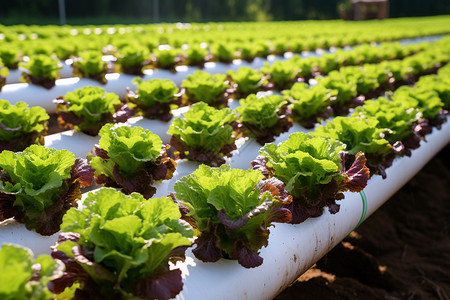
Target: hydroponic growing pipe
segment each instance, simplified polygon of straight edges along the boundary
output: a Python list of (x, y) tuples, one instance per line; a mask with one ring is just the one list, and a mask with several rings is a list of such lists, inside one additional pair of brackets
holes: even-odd
[[(283, 224), (278, 224), (271, 230), (268, 247), (261, 249), (260, 255), (264, 260), (262, 265), (253, 269), (246, 269), (239, 265), (237, 261), (222, 259), (214, 263), (204, 263), (193, 257), (192, 253), (188, 249), (186, 262), (178, 264), (183, 272), (184, 287), (176, 299), (271, 299), (281, 291), (349, 234), (353, 228), (357, 225), (361, 218), (365, 219), (374, 212), (388, 199), (408, 181), (439, 151), (450, 142), (450, 122), (443, 124), (442, 130), (433, 129), (433, 133), (427, 136), (427, 142), (422, 142), (420, 148), (413, 151), (411, 157), (397, 158), (391, 168), (387, 169), (387, 179), (383, 180), (380, 176), (373, 176), (365, 189), (367, 200), (366, 214), (363, 215), (364, 208), (361, 196), (355, 193), (345, 193), (345, 199), (338, 202), (341, 206), (339, 213), (332, 215), (326, 209), (323, 215), (317, 218), (310, 218), (299, 225)], [(43, 253), (49, 253), (49, 247), (56, 240), (56, 236), (48, 238), (42, 238), (18, 225), (4, 224), (0, 229), (0, 241), (19, 243), (31, 248), (36, 255)], [(163, 183), (157, 190), (155, 197), (163, 196), (172, 189)], [(195, 164), (190, 162), (185, 167), (195, 168)]]

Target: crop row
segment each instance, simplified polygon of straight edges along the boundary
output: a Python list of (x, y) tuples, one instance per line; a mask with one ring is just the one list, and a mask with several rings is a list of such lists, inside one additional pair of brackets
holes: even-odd
[(235, 58), (251, 61), (256, 57), (266, 57), (270, 54), (281, 55), (287, 52), (301, 53), (306, 50), (326, 49), (366, 43), (388, 41), (397, 39), (448, 33), (448, 17), (442, 17), (404, 20), (391, 20), (383, 22), (370, 22), (359, 24), (332, 21), (326, 22), (299, 22), (229, 24), (204, 25), (208, 30), (201, 30), (186, 26), (138, 26), (123, 28), (99, 28), (93, 30), (89, 28), (53, 27), (0, 27), (0, 57), (5, 65), (12, 69), (16, 69), (22, 57), (43, 54), (56, 57), (60, 60), (65, 60), (73, 56), (83, 56), (85, 51), (94, 52), (98, 56), (109, 54), (115, 55), (126, 64), (131, 61), (131, 55), (137, 60), (152, 58), (145, 62), (164, 68), (169, 68), (176, 64), (198, 65), (206, 61), (220, 61), (229, 63)]
[[(215, 261), (222, 257), (235, 259), (244, 267), (255, 267), (263, 262), (258, 254), (260, 247), (266, 246), (271, 222), (303, 222), (306, 218), (320, 216), (325, 206), (334, 214), (340, 209), (335, 200), (342, 200), (342, 190), (358, 191), (364, 186), (369, 174), (366, 166), (385, 166), (397, 155), (405, 154), (399, 145), (414, 141), (418, 144), (430, 130), (431, 119), (424, 118), (445, 113), (441, 110), (449, 104), (447, 82), (450, 77), (450, 69), (447, 65), (435, 75), (425, 76), (413, 87), (402, 88), (393, 93), (390, 101), (383, 98), (368, 101), (350, 117), (338, 117), (318, 128), (311, 134), (295, 133), (279, 145), (267, 144), (260, 150), (261, 156), (252, 163), (254, 170), (243, 171), (227, 167), (215, 168), (201, 167), (176, 183), (173, 198), (153, 198), (147, 201), (137, 194), (126, 196), (113, 190), (103, 189), (87, 197), (82, 211), (70, 209), (62, 220), (63, 233), (52, 255), (67, 265), (64, 273), (57, 263), (44, 256), (33, 261), (29, 253), (3, 245), (1, 255), (13, 265), (26, 262), (29, 268), (18, 268), (21, 281), (9, 287), (14, 292), (30, 295), (30, 290), (36, 295), (49, 295), (45, 287), (51, 281), (52, 292), (60, 292), (69, 286), (65, 293), (79, 297), (102, 294), (109, 298), (112, 294), (165, 298), (174, 297), (181, 289), (181, 271), (168, 269), (168, 263), (181, 257), (172, 249), (190, 245), (193, 232), (179, 217), (192, 224), (201, 235), (195, 241), (194, 255), (202, 261)], [(161, 144), (153, 134), (137, 128), (105, 126), (101, 133), (101, 139), (91, 163), (96, 170), (95, 174), (81, 161), (75, 161), (71, 153), (32, 146), (21, 153), (3, 151), (1, 155), (3, 204), (14, 202), (20, 207), (26, 207), (31, 194), (42, 203), (43, 211), (54, 213), (54, 206), (45, 203), (55, 191), (62, 192), (57, 184), (85, 185), (94, 176), (103, 180), (109, 172), (115, 180), (136, 179), (125, 174), (135, 167), (141, 171), (146, 158), (158, 166), (148, 168), (159, 175), (161, 167), (168, 175), (170, 168), (163, 168), (171, 160), (161, 161)], [(34, 203), (30, 211), (4, 205), (3, 214), (19, 211), (15, 216), (30, 226), (35, 225), (33, 217), (40, 216), (39, 206)], [(65, 210), (74, 205), (75, 199), (70, 195), (63, 206)], [(41, 271), (28, 280), (33, 274), (32, 264), (39, 264)], [(77, 194), (76, 188), (69, 185), (65, 190)], [(58, 220), (53, 213), (47, 220)], [(44, 169), (48, 176), (41, 176)], [(431, 109), (430, 102), (435, 104)]]
[[(224, 74), (210, 75), (190, 69), (172, 76), (179, 78), (176, 83), (182, 83), (182, 91), (187, 91), (182, 99), (190, 98), (190, 102), (198, 101), (199, 96), (194, 95), (201, 93), (200, 99), (212, 105), (215, 101), (222, 101), (229, 96), (236, 98), (244, 97), (251, 93), (271, 89), (279, 90), (291, 87), (296, 81), (306, 81), (314, 75), (324, 75), (340, 67), (339, 62), (343, 65), (361, 65), (368, 62), (383, 62), (379, 66), (373, 67), (380, 73), (387, 72), (384, 67), (395, 62), (385, 62), (397, 58), (403, 58), (414, 53), (418, 54), (409, 57), (403, 68), (399, 65), (393, 69), (396, 81), (404, 80), (414, 74), (422, 72), (427, 60), (426, 55), (419, 54), (432, 47), (439, 49), (448, 42), (448, 38), (432, 43), (426, 43), (407, 46), (402, 50), (398, 44), (386, 44), (378, 48), (373, 48), (369, 46), (360, 46), (351, 51), (342, 51), (317, 58), (309, 58), (303, 59), (296, 57), (286, 61), (275, 61), (271, 65), (267, 64), (260, 70), (232, 65), (238, 71), (228, 71), (228, 76)], [(25, 101), (31, 105), (41, 105), (54, 112), (50, 100), (65, 93), (75, 86), (94, 85), (95, 83), (86, 79), (80, 81), (75, 85), (69, 79), (59, 81), (59, 83), (49, 91), (32, 86), (7, 85), (0, 96), (14, 103), (18, 101)], [(105, 90), (117, 93), (122, 100), (126, 95), (126, 89), (132, 82), (136, 84), (136, 79), (129, 75), (109, 74)], [(49, 87), (55, 84), (54, 79), (27, 75), (33, 82), (40, 83)], [(143, 79), (169, 75), (160, 72), (150, 75), (145, 75)], [(103, 70), (98, 73), (91, 73), (92, 77), (105, 79)], [(209, 73), (214, 73), (220, 71), (220, 67), (205, 70)], [(357, 68), (347, 68), (347, 70), (359, 72)], [(188, 80), (181, 80), (187, 74), (193, 74), (188, 76)], [(412, 64), (413, 69), (408, 70), (407, 64)], [(33, 102), (28, 101), (33, 96)], [(379, 53), (374, 53), (379, 48)], [(369, 71), (372, 75), (375, 71)], [(113, 75), (120, 75), (112, 78)]]
[[(360, 94), (370, 95), (386, 82), (396, 89), (400, 83), (413, 83), (422, 75), (439, 70), (438, 74), (421, 77), (415, 86), (398, 88), (389, 98), (367, 101), (349, 117), (336, 117), (310, 134), (298, 133), (280, 136), (281, 145), (266, 144), (260, 151), (261, 156), (252, 163), (254, 170), (242, 171), (225, 166), (218, 168), (201, 167), (176, 182), (172, 199), (164, 197), (147, 200), (136, 194), (128, 196), (106, 188), (86, 197), (82, 211), (72, 209), (80, 195), (79, 186), (86, 186), (95, 179), (98, 184), (120, 187), (129, 194), (136, 187), (147, 199), (154, 191), (151, 183), (174, 176), (187, 162), (179, 159), (176, 166), (172, 155), (157, 136), (142, 128), (105, 125), (100, 131), (100, 140), (88, 164), (66, 151), (33, 146), (20, 153), (4, 151), (0, 154), (2, 217), (12, 217), (45, 234), (55, 230), (55, 223), (62, 222), (63, 233), (52, 255), (66, 265), (66, 272), (59, 268), (59, 264), (44, 256), (34, 261), (26, 251), (6, 246), (1, 247), (0, 261), (8, 261), (8, 275), (15, 269), (24, 270), (9, 286), (14, 297), (49, 296), (46, 286), (49, 281), (52, 291), (58, 293), (65, 289), (66, 296), (88, 297), (92, 294), (109, 298), (113, 295), (166, 298), (174, 297), (181, 289), (181, 271), (169, 268), (167, 264), (180, 258), (179, 247), (191, 245), (193, 234), (201, 234), (194, 242), (194, 256), (203, 261), (216, 261), (222, 257), (235, 259), (245, 267), (256, 267), (263, 262), (259, 253), (261, 246), (266, 246), (271, 222), (300, 222), (323, 213), (325, 206), (332, 213), (337, 213), (344, 190), (357, 191), (363, 188), (370, 174), (382, 174), (396, 156), (409, 154), (431, 130), (433, 125), (438, 126), (446, 119), (445, 115), (450, 103), (448, 96), (449, 67), (438, 68), (449, 59), (448, 47), (441, 48), (437, 47), (412, 56), (401, 62), (393, 61), (370, 73), (372, 66), (344, 69), (318, 80), (318, 86), (326, 87), (328, 108), (336, 100), (335, 111), (345, 111), (336, 99), (353, 99)], [(212, 150), (205, 147), (217, 147), (214, 140), (227, 142), (225, 151), (230, 151), (231, 142), (241, 134), (235, 121), (237, 117), (226, 108), (216, 109), (197, 102), (183, 117), (173, 120), (170, 131), (177, 140), (172, 143), (178, 156), (192, 159), (209, 157)], [(101, 104), (111, 103), (110, 113), (117, 118), (127, 113), (126, 109), (116, 111), (117, 107), (124, 108), (117, 96), (105, 94), (97, 88), (85, 88), (66, 95), (58, 100), (61, 117), (83, 110), (89, 114), (71, 124), (81, 130), (88, 116), (103, 118), (102, 114), (92, 110)], [(251, 95), (240, 101), (239, 114), (240, 124), (245, 124), (246, 108), (250, 119), (260, 117), (255, 124), (267, 126), (290, 118), (285, 108), (287, 100), (281, 96), (261, 97)], [(22, 104), (13, 108), (5, 102), (1, 104), (9, 114), (2, 122), (1, 133), (9, 137), (27, 127), (33, 127), (31, 133), (45, 129), (45, 115), (37, 110), (24, 117), (19, 117), (27, 108)], [(290, 98), (290, 108), (314, 87), (298, 84), (284, 94), (289, 98), (296, 89), (301, 96)], [(155, 99), (176, 96), (172, 87), (161, 87)], [(145, 87), (128, 96), (132, 100), (149, 93)], [(77, 98), (86, 98), (87, 105), (77, 104)], [(87, 122), (102, 127), (99, 118)], [(4, 123), (25, 118), (25, 123)], [(33, 268), (31, 264), (40, 264), (40, 273)], [(25, 262), (29, 268), (13, 268)], [(196, 228), (193, 232), (186, 222)]]
[[(143, 76), (146, 69), (153, 68), (169, 69), (176, 71), (176, 67), (188, 64), (203, 68), (209, 60), (214, 60), (205, 48), (201, 52), (184, 52), (184, 55), (170, 49), (163, 49), (157, 52), (153, 56), (148, 52), (136, 47), (132, 47), (127, 50), (109, 57), (109, 63), (99, 52), (85, 52), (76, 57), (71, 57), (69, 66), (46, 54), (33, 55), (27, 58), (26, 62), (20, 62), (21, 69), (24, 73), (22, 78), (18, 78), (19, 70), (13, 71), (14, 75), (12, 78), (7, 76), (6, 67), (3, 67), (2, 76), (6, 78), (6, 83), (16, 83), (19, 79), (25, 82), (39, 84), (47, 88), (51, 88), (57, 78), (61, 78), (75, 76), (92, 78), (104, 83), (106, 73), (116, 72)], [(301, 68), (301, 76), (308, 77), (319, 74), (325, 74), (338, 68), (342, 65), (358, 65), (362, 63), (374, 63), (386, 60), (399, 59), (421, 50), (426, 47), (426, 43), (403, 46), (398, 43), (384, 43), (379, 46), (364, 45), (356, 46), (352, 51), (340, 49), (332, 53), (327, 53), (319, 57), (312, 56), (302, 59), (296, 55), (287, 61)], [(280, 57), (271, 57), (269, 61), (264, 59), (247, 63), (251, 67), (263, 66), (267, 69), (272, 60), (285, 60)], [(7, 65), (17, 64), (17, 57), (10, 56)], [(228, 62), (232, 62), (233, 56)]]

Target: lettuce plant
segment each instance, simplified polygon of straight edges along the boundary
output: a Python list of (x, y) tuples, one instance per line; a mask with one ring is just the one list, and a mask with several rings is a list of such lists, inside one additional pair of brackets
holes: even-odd
[(19, 102), (12, 106), (7, 100), (0, 100), (0, 152), (4, 150), (17, 151), (21, 151), (32, 144), (44, 144), (44, 135), (46, 134), (49, 116), (43, 108), (39, 107), (30, 107), (24, 102)]
[(170, 69), (175, 70), (175, 66), (179, 63), (181, 62), (181, 57), (178, 49), (164, 49), (158, 50), (157, 48), (154, 52), (154, 62), (156, 67), (164, 69)]
[(181, 87), (186, 89), (186, 94), (190, 103), (200, 102), (201, 101), (206, 103), (209, 105), (218, 107), (227, 105), (227, 88), (229, 88), (229, 84), (226, 80), (226, 74), (216, 74), (212, 75), (206, 72), (200, 71), (195, 71), (193, 75), (188, 75), (187, 79), (183, 80)]
[(108, 71), (108, 67), (107, 63), (102, 60), (102, 53), (99, 51), (91, 50), (80, 52), (78, 57), (74, 58), (73, 67), (73, 75), (81, 77), (90, 78), (98, 81), (103, 84), (105, 84), (106, 80), (105, 76)]
[(319, 84), (326, 88), (330, 90), (335, 90), (336, 96), (331, 103), (331, 106), (336, 114), (340, 115), (348, 113), (349, 108), (358, 106), (362, 104), (357, 98), (358, 93), (356, 80), (348, 80), (344, 75), (338, 71), (332, 71), (325, 77), (319, 79)]
[(9, 75), (9, 71), (7, 67), (4, 66), (2, 61), (0, 57), (0, 92), (2, 88), (6, 83), (6, 79)]
[(282, 93), (287, 100), (291, 103), (292, 118), (306, 128), (313, 128), (315, 124), (328, 118), (332, 113), (331, 103), (336, 97), (338, 91), (328, 89), (321, 85), (309, 87), (304, 83), (299, 82), (294, 84), (291, 89), (282, 91)]
[(61, 127), (81, 131), (92, 136), (96, 136), (103, 125), (107, 123), (124, 122), (129, 118), (135, 114), (126, 104), (122, 104), (117, 95), (113, 93), (105, 93), (105, 90), (99, 87), (85, 86), (85, 87), (77, 89), (72, 92), (68, 92), (65, 96), (58, 97), (55, 101), (58, 115), (58, 122)]
[(179, 102), (180, 97), (178, 88), (173, 81), (166, 79), (153, 79), (144, 81), (140, 78), (136, 78), (131, 82), (137, 86), (137, 90), (134, 92), (128, 90), (127, 97), (127, 101), (134, 104), (138, 113), (149, 119), (157, 119), (168, 122), (172, 117), (171, 109), (176, 107)]
[(444, 105), (443, 108), (450, 111), (450, 75), (439, 74), (441, 75), (430, 75), (421, 77), (415, 86), (419, 91), (424, 91), (425, 89), (436, 91)]
[(263, 176), (259, 171), (234, 169), (226, 165), (216, 169), (201, 164), (195, 172), (182, 178), (175, 183), (176, 200), (188, 207), (186, 216), (200, 232), (200, 236), (195, 241), (196, 246), (193, 250), (194, 255), (199, 259), (205, 262), (214, 262), (223, 257), (237, 260), (243, 266), (247, 268), (257, 267), (263, 263), (263, 258), (258, 255), (261, 248), (268, 245), (269, 228), (273, 222), (290, 222), (291, 214), (287, 209), (281, 208), (281, 205), (289, 203), (292, 199), (287, 194), (282, 183), (277, 180), (263, 180)]
[(357, 153), (356, 158), (347, 170), (346, 161), (340, 153), (345, 147), (341, 142), (331, 139), (315, 136), (301, 132), (290, 134), (289, 139), (277, 145), (273, 144), (266, 144), (260, 151), (261, 156), (251, 163), (253, 168), (262, 172), (268, 178), (275, 177), (284, 183), (289, 194), (293, 196), (293, 202), (284, 206), (292, 212), (292, 224), (300, 223), (310, 217), (316, 217), (322, 215), (324, 206), (328, 206), (330, 212), (334, 214), (339, 211), (339, 205), (334, 201), (344, 199), (342, 192), (349, 190), (353, 192), (359, 192), (365, 187), (369, 178), (369, 170), (365, 165), (366, 159), (362, 153)]
[(11, 45), (8, 45), (8, 47), (1, 47), (0, 50), (0, 58), (5, 66), (9, 68), (10, 69), (17, 69), (19, 64), (20, 58), (20, 51), (18, 48)]
[(394, 148), (404, 147), (405, 152), (408, 156), (411, 154), (410, 149), (415, 149), (419, 147), (421, 136), (418, 131), (421, 127), (419, 123), (422, 117), (422, 114), (418, 108), (415, 108), (413, 103), (401, 102), (396, 102), (390, 101), (382, 97), (377, 100), (372, 100), (366, 101), (362, 107), (357, 107), (353, 115), (363, 118), (367, 116), (376, 118), (379, 122), (378, 127), (388, 129), (384, 136), (384, 137)]
[(290, 88), (296, 80), (298, 75), (299, 69), (296, 64), (289, 60), (290, 61), (275, 61), (271, 66), (266, 62), (263, 68), (261, 69), (263, 73), (268, 75), (270, 82), (274, 84), (275, 88), (279, 90)]
[(168, 299), (175, 297), (182, 289), (183, 285), (180, 269), (169, 268), (169, 263), (184, 259), (184, 249), (192, 244), (193, 230), (187, 223), (179, 219), (181, 215), (179, 209), (172, 199), (167, 197), (147, 199), (136, 193), (127, 196), (113, 189), (101, 189), (95, 193), (90, 193), (84, 202), (82, 210), (70, 209), (66, 215), (61, 226), (62, 233), (51, 255), (65, 264), (66, 270), (62, 276), (52, 281), (53, 293), (71, 293), (75, 299)]
[(92, 158), (91, 165), (95, 171), (96, 183), (112, 187), (122, 187), (125, 193), (139, 192), (147, 199), (154, 195), (157, 189), (152, 186), (155, 181), (166, 180), (172, 178), (174, 172), (177, 164), (167, 156), (166, 147), (163, 147), (161, 139), (155, 134), (140, 127), (129, 127), (125, 126), (113, 127), (113, 124), (106, 124), (100, 131), (100, 137), (99, 145), (94, 148), (97, 157)]
[(77, 202), (81, 197), (80, 187), (89, 186), (93, 181), (93, 171), (84, 159), (75, 159), (74, 154), (66, 150), (57, 150), (37, 145), (32, 145), (21, 152), (16, 153), (6, 150), (0, 153), (0, 222), (11, 217), (24, 224), (28, 230), (34, 230), (43, 235), (51, 235), (58, 231), (64, 214), (71, 207), (77, 207)]
[(200, 66), (200, 67), (204, 65), (204, 63), (210, 59), (210, 56), (207, 49), (203, 48), (199, 45), (195, 44), (190, 44), (188, 49), (186, 51), (187, 61), (188, 65), (195, 66)]
[(267, 79), (262, 72), (249, 67), (240, 67), (236, 72), (231, 70), (226, 73), (230, 76), (232, 82), (234, 82), (235, 93), (236, 93), (238, 97), (245, 97), (253, 93), (264, 90), (268, 83)]
[(317, 127), (312, 135), (325, 137), (339, 141), (346, 145), (346, 152), (352, 156), (356, 155), (361, 151), (367, 159), (367, 164), (371, 174), (378, 174), (386, 178), (385, 169), (391, 166), (396, 153), (395, 150), (384, 137), (388, 129), (379, 127), (379, 122), (376, 118), (367, 116), (352, 116), (348, 117), (337, 117), (323, 126)]
[(62, 265), (55, 261), (49, 255), (42, 255), (35, 259), (33, 258), (33, 254), (30, 249), (22, 247), (17, 245), (4, 243), (0, 249), (0, 283), (0, 298), (6, 300), (26, 299), (33, 300), (41, 300), (52, 299), (53, 295), (48, 289), (48, 285), (50, 281), (59, 276), (62, 272)]
[(254, 43), (242, 43), (239, 47), (240, 58), (248, 62), (252, 62), (257, 55), (259, 48), (252, 44)]
[(220, 42), (216, 43), (211, 46), (211, 52), (218, 62), (219, 61), (225, 63), (231, 63), (235, 57), (235, 46), (231, 44), (227, 44)]
[(146, 47), (134, 45), (132, 46), (126, 46), (120, 49), (117, 54), (117, 61), (120, 65), (122, 73), (137, 75), (144, 75), (142, 70), (145, 65), (150, 63), (150, 53)]
[(246, 136), (254, 137), (259, 144), (263, 145), (266, 143), (274, 141), (275, 137), (288, 130), (294, 124), (289, 118), (290, 111), (287, 108), (287, 102), (281, 95), (275, 95), (258, 98), (255, 94), (251, 94), (246, 98), (240, 100), (240, 106), (235, 110), (239, 115), (238, 121), (241, 125), (240, 128)]
[(393, 93), (392, 98), (394, 102), (399, 102), (410, 103), (414, 106), (411, 107), (417, 107), (422, 113), (424, 118), (432, 122), (440, 117), (443, 112), (444, 104), (441, 100), (438, 93), (430, 87), (421, 85), (416, 87), (404, 86), (399, 88)]
[(51, 89), (55, 84), (56, 79), (59, 77), (59, 71), (62, 67), (61, 63), (57, 58), (43, 54), (31, 56), (28, 61), (20, 63), (20, 67), (21, 67), (27, 71), (22, 74), (22, 80), (26, 82), (42, 86), (47, 89)]
[(218, 166), (225, 163), (223, 156), (231, 157), (231, 151), (236, 150), (235, 139), (233, 136), (233, 128), (230, 124), (236, 120), (236, 115), (228, 108), (219, 109), (209, 106), (206, 103), (200, 102), (193, 105), (189, 111), (185, 113), (183, 118), (174, 119), (167, 133), (172, 136), (170, 143), (178, 152), (179, 158), (186, 158), (190, 159), (214, 166)]

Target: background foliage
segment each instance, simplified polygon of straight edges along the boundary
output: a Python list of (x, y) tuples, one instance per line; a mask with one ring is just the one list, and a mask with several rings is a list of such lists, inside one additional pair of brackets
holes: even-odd
[[(67, 23), (73, 25), (121, 23), (178, 22), (237, 21), (258, 21), (312, 19), (338, 19), (337, 5), (345, 0), (224, 0), (220, 1), (214, 0), (129, 0), (125, 1), (119, 0), (65, 0)], [(59, 24), (58, 5), (58, 0), (0, 0), (0, 24), (8, 25), (15, 24)], [(390, 17), (420, 16), (444, 14), (450, 14), (450, 2), (446, 0), (423, 1), (419, 0), (390, 0)], [(156, 17), (154, 6), (158, 6), (158, 17)]]

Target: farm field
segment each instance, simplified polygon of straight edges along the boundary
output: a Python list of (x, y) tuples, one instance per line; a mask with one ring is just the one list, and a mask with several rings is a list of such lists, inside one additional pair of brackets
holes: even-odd
[[(14, 257), (13, 245), (0, 249), (0, 261), (19, 265), (25, 263), (21, 284), (0, 289), (0, 295), (25, 295), (51, 299), (53, 293), (80, 299), (87, 297), (210, 299), (272, 299), (307, 270), (301, 279), (277, 297), (284, 300), (309, 291), (324, 284), (323, 297), (358, 298), (359, 293), (374, 297), (447, 297), (448, 283), (435, 277), (445, 257), (436, 257), (437, 265), (419, 260), (418, 274), (395, 266), (399, 247), (403, 249), (399, 259), (411, 259), (407, 250), (416, 242), (402, 238), (423, 235), (398, 227), (398, 223), (423, 223), (432, 217), (413, 214), (423, 203), (427, 187), (416, 184), (424, 177), (433, 182), (436, 206), (449, 197), (445, 184), (448, 169), (442, 161), (448, 152), (450, 96), (450, 16), (359, 22), (326, 21), (304, 22), (176, 24), (117, 26), (0, 26), (0, 240), (0, 244), (15, 242), (32, 249), (35, 255), (48, 255), (36, 260), (25, 251)], [(370, 233), (383, 223), (398, 234), (398, 242), (374, 242)], [(405, 204), (391, 205), (407, 193), (416, 196), (404, 214), (388, 215)], [(442, 219), (444, 231), (436, 236), (436, 243), (448, 244), (447, 224)], [(380, 272), (360, 275), (358, 265), (367, 264)], [(350, 259), (347, 268), (339, 266), (341, 253)], [(413, 176), (444, 147), (441, 153), (414, 179)], [(428, 175), (442, 164), (440, 180)], [(392, 196), (384, 211), (375, 211)], [(355, 290), (341, 291), (346, 281)], [(39, 264), (41, 272), (32, 271), (31, 264)], [(418, 289), (410, 281), (419, 275)], [(393, 196), (404, 184), (409, 185)]]

